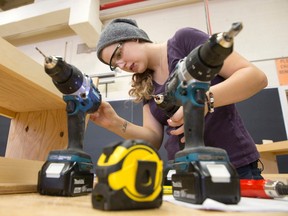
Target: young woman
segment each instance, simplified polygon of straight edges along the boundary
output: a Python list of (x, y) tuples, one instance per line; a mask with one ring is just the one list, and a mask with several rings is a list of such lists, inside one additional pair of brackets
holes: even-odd
[[(125, 71), (133, 73), (131, 89), (128, 93), (138, 102), (143, 101), (143, 125), (139, 126), (125, 120), (116, 113), (109, 103), (103, 102), (98, 111), (91, 115), (91, 119), (94, 123), (111, 131), (125, 139), (144, 139), (159, 149), (162, 143), (164, 132), (164, 126), (167, 126), (166, 132), (170, 136), (165, 144), (169, 161), (173, 159), (176, 153), (184, 144), (183, 110), (181, 106), (170, 119), (156, 104), (151, 96), (163, 92), (165, 84), (178, 62), (189, 54), (194, 49), (208, 40), (208, 35), (194, 28), (183, 28), (179, 30), (166, 42), (157, 44), (152, 42), (144, 31), (139, 28), (135, 20), (118, 18), (111, 21), (102, 31), (97, 47), (97, 55), (99, 59), (113, 70), (118, 67)], [(254, 142), (245, 127), (237, 111), (234, 103), (247, 99), (261, 90), (267, 85), (267, 79), (264, 73), (233, 50), (231, 55), (226, 59), (220, 73), (212, 80), (209, 92), (213, 93), (215, 111), (209, 114), (205, 108), (205, 128), (204, 137), (205, 145), (226, 149), (231, 162), (235, 167), (241, 178), (252, 179), (262, 178), (261, 173), (257, 166), (259, 155)]]

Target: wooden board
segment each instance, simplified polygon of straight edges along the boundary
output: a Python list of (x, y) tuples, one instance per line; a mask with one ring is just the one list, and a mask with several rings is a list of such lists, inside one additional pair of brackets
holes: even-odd
[(6, 41), (0, 37), (0, 46), (1, 48), (0, 57), (0, 107), (1, 107), (7, 110), (6, 115), (9, 109), (12, 113), (44, 110), (57, 109), (65, 109), (65, 104), (60, 93), (53, 84), (51, 79), (45, 72), (43, 66), (33, 60)]
[(37, 161), (25, 160), (15, 159), (0, 157), (0, 195), (5, 194), (26, 193), (37, 192), (37, 187), (38, 173), (42, 166), (44, 162), (42, 161)]
[(257, 144), (257, 148), (260, 153), (267, 153), (265, 152), (273, 153), (279, 155), (284, 154), (288, 154), (288, 140), (284, 141), (270, 143), (258, 145)]
[(21, 113), (17, 113), (16, 118), (12, 119), (11, 122), (8, 140), (6, 150), (5, 157), (24, 159), (37, 160), (46, 161), (48, 154), (51, 150), (60, 149), (66, 149), (68, 142), (67, 115), (65, 110), (51, 110), (49, 111), (44, 111)]
[(45, 161), (37, 161), (18, 159), (14, 159), (10, 158), (0, 157), (0, 184), (4, 183), (5, 184), (10, 183), (8, 184), (29, 185), (37, 185), (38, 173), (38, 172), (41, 168), (44, 162)]
[(260, 159), (261, 161), (264, 165), (264, 169), (263, 173), (266, 174), (275, 174), (279, 173), (276, 156), (279, 155), (288, 154), (288, 141), (279, 141), (281, 142), (276, 142), (265, 144), (260, 145), (256, 145), (258, 150), (260, 154)]
[(0, 183), (0, 194), (12, 194), (29, 193), (36, 193), (37, 191), (37, 184), (28, 184), (10, 183)]

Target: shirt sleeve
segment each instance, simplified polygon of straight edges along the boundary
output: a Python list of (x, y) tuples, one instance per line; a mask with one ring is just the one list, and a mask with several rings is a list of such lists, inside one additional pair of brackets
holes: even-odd
[(169, 68), (170, 72), (174, 69), (179, 60), (184, 58), (193, 50), (200, 45), (204, 43), (209, 39), (209, 35), (197, 29), (189, 27), (179, 29), (174, 35), (168, 42), (169, 48), (168, 52), (169, 60)]
[(175, 34), (175, 40), (178, 41), (178, 47), (181, 47), (185, 54), (184, 58), (185, 57), (194, 49), (207, 41), (209, 37), (208, 34), (205, 33), (197, 29), (191, 28), (185, 28), (178, 30)]

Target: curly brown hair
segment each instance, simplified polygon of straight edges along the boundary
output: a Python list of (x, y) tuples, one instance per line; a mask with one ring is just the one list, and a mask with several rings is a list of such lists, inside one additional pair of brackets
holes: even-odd
[(132, 75), (132, 79), (131, 88), (129, 91), (129, 95), (134, 98), (135, 103), (136, 102), (140, 102), (145, 99), (147, 100), (151, 99), (154, 89), (152, 79), (152, 75), (153, 71), (151, 70), (146, 70), (145, 72), (141, 73), (135, 73)]

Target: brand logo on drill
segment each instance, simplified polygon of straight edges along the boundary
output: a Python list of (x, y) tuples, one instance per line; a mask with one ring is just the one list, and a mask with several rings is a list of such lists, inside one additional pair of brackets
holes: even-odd
[(51, 160), (65, 160), (70, 161), (72, 157), (71, 156), (61, 155), (50, 155), (49, 158)]
[(174, 182), (173, 180), (172, 185), (174, 187), (182, 187), (182, 182), (178, 181), (179, 182)]
[(74, 179), (74, 184), (77, 185), (81, 184), (85, 184), (85, 183), (84, 179)]

